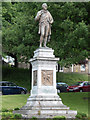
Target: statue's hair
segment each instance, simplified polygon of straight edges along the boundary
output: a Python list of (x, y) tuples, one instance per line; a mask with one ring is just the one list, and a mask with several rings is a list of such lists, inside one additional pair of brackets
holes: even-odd
[(47, 7), (47, 4), (45, 3), (43, 3), (42, 5), (42, 9), (44, 5), (45, 6)]

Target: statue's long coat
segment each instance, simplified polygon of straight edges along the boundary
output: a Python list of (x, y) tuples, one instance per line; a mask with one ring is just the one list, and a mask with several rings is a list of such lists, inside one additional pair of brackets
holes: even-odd
[(41, 25), (44, 24), (49, 24), (50, 28), (49, 26), (49, 31), (48, 35), (51, 35), (51, 24), (53, 23), (53, 19), (49, 11), (47, 10), (48, 11), (41, 10), (39, 12), (38, 10), (37, 16), (36, 14), (35, 20), (39, 20), (39, 31), (38, 32), (40, 35), (41, 31)]

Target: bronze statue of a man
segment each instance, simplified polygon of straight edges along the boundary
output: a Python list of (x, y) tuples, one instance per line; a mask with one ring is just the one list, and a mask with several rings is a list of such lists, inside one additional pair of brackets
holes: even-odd
[(48, 41), (50, 41), (51, 29), (51, 24), (53, 23), (53, 19), (50, 13), (47, 9), (47, 4), (45, 3), (43, 3), (42, 6), (43, 9), (39, 11), (38, 12), (35, 18), (36, 21), (39, 20), (39, 32), (37, 32), (41, 35), (40, 38), (40, 47), (42, 47), (42, 44), (44, 40), (44, 47), (46, 47), (47, 40)]

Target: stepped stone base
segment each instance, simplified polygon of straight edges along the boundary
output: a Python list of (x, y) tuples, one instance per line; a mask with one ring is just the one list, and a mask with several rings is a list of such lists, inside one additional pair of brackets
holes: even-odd
[(77, 111), (73, 111), (68, 109), (70, 108), (63, 104), (61, 98), (57, 95), (56, 82), (56, 68), (57, 62), (59, 59), (60, 58), (55, 58), (54, 52), (55, 51), (51, 49), (53, 48), (45, 48), (41, 47), (43, 48), (38, 48), (35, 52), (34, 50), (34, 55), (32, 59), (30, 59), (30, 61), (32, 65), (32, 84), (31, 95), (28, 99), (26, 105), (21, 108), (20, 110), (16, 111), (13, 112), (16, 113), (20, 113), (25, 118), (32, 118), (33, 116), (39, 118), (51, 118), (55, 116), (66, 116), (68, 118), (75, 118)]
[(21, 115), (25, 118), (32, 118), (33, 116), (39, 118), (51, 118), (55, 116), (66, 116), (66, 118), (75, 118), (75, 117), (77, 113), (77, 111), (69, 110), (69, 107), (68, 107), (62, 103), (62, 102), (58, 95), (56, 96), (30, 96), (27, 101), (27, 104), (20, 109), (21, 110), (15, 111), (14, 112), (14, 113), (18, 113), (23, 114)]

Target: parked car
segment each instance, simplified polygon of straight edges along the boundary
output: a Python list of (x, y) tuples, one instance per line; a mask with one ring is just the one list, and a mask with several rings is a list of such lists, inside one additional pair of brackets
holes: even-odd
[(0, 91), (3, 95), (16, 94), (26, 94), (27, 93), (27, 89), (22, 87), (17, 86), (16, 84), (11, 82), (5, 81), (1, 81), (0, 84)]
[(56, 85), (57, 91), (58, 93), (63, 92), (67, 92), (67, 90), (68, 84), (61, 82), (57, 83), (57, 87)]
[(67, 90), (69, 92), (90, 92), (90, 82), (88, 81), (83, 81), (85, 82), (79, 81), (81, 82), (78, 82), (74, 85), (68, 87)]

